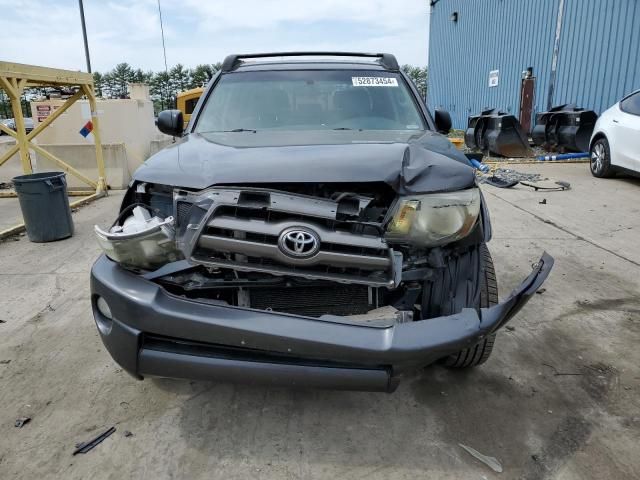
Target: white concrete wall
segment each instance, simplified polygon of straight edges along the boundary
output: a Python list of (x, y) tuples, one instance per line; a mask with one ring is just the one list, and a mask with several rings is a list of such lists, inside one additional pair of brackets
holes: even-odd
[[(97, 166), (95, 159), (95, 146), (90, 144), (51, 145), (39, 143), (40, 146), (78, 170), (93, 181), (98, 178)], [(124, 144), (103, 144), (102, 148), (108, 185), (113, 189), (122, 189), (126, 188), (131, 178), (128, 167), (127, 154)], [(0, 182), (9, 182), (13, 177), (24, 174), (18, 154), (16, 154), (0, 167)], [(63, 171), (59, 166), (31, 150), (32, 167), (34, 172)], [(67, 184), (70, 189), (77, 189), (84, 190), (91, 188), (71, 174), (67, 174)], [(13, 146), (16, 142), (0, 142), (0, 155)]]
[[(22, 166), (19, 158), (19, 154), (16, 153), (6, 162), (0, 167), (0, 182), (9, 182), (14, 177), (23, 174)], [(7, 151), (15, 145), (15, 140), (10, 139), (6, 136), (1, 136), (0, 141), (0, 157)]]
[[(73, 145), (50, 145), (40, 144), (40, 146), (78, 170), (90, 179), (98, 179), (97, 166), (95, 160), (95, 149), (94, 145), (77, 144)], [(126, 188), (131, 178), (127, 166), (127, 154), (124, 144), (103, 144), (102, 147), (107, 183), (112, 189), (122, 189)], [(34, 171), (40, 172), (53, 171), (63, 171), (58, 165), (36, 153), (33, 165)], [(91, 189), (88, 185), (70, 173), (67, 173), (67, 184), (70, 189)]]
[[(147, 90), (143, 88), (134, 88), (131, 93), (139, 97), (147, 97), (142, 99), (98, 100), (97, 105), (101, 138), (103, 144), (124, 144), (127, 162), (125, 175), (129, 175), (147, 159), (150, 155), (151, 142), (171, 138), (160, 133), (155, 126), (152, 102), (148, 99)], [(47, 128), (36, 137), (39, 144), (44, 145), (93, 145), (94, 141), (92, 133), (85, 139), (79, 132), (90, 118), (90, 110), (88, 101), (80, 100), (73, 105)], [(42, 108), (50, 108), (51, 113), (65, 101), (56, 99), (39, 102), (31, 102), (32, 114), (36, 125), (46, 117), (38, 114), (42, 114)], [(87, 157), (87, 161), (95, 162), (95, 158)]]

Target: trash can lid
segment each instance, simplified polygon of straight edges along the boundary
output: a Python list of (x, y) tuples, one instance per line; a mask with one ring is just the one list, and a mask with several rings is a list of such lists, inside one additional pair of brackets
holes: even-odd
[(63, 172), (40, 172), (42, 173), (37, 173), (17, 176), (12, 179), (13, 184), (19, 183), (18, 184), (44, 181), (56, 178), (64, 177), (66, 174)]

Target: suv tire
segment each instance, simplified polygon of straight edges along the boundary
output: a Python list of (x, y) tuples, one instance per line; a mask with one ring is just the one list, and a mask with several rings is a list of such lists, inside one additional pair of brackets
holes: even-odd
[[(431, 318), (441, 315), (448, 315), (460, 312), (464, 308), (474, 308), (489, 307), (498, 304), (498, 287), (492, 257), (485, 243), (455, 259), (450, 259), (449, 264), (441, 272), (440, 276), (435, 282), (425, 285), (423, 296), (423, 310), (428, 315), (424, 318)], [(477, 344), (442, 359), (444, 365), (451, 368), (464, 368), (473, 367), (485, 363), (491, 354), (497, 334), (491, 334)]]
[(605, 178), (612, 177), (614, 173), (614, 169), (611, 165), (610, 147), (606, 137), (601, 137), (592, 144), (590, 151), (590, 169), (593, 176), (599, 178)]

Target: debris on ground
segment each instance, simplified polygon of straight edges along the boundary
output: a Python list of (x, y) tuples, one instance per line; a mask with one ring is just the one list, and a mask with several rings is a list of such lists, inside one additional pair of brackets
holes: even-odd
[(485, 183), (487, 178), (494, 177), (504, 182), (537, 182), (547, 180), (546, 178), (542, 178), (542, 175), (538, 173), (526, 173), (507, 168), (498, 168), (493, 171), (491, 175), (487, 175), (481, 176), (479, 180), (481, 183)]
[(0, 190), (11, 189), (13, 188), (13, 183), (11, 182), (0, 182)]
[(2, 359), (4, 360), (0, 360), (0, 364), (8, 364), (12, 361), (9, 359)]
[(538, 294), (542, 294), (546, 292), (546, 288), (540, 288), (535, 292)]
[(554, 181), (553, 183), (549, 182), (546, 184), (537, 184), (537, 185), (524, 181), (520, 181), (521, 184), (532, 188), (536, 191), (560, 191), (569, 190), (571, 187), (569, 182), (563, 181)]
[(492, 175), (485, 178), (483, 182), (495, 187), (500, 188), (511, 188), (518, 184), (519, 182), (515, 180), (506, 180), (499, 177), (495, 175)]
[(74, 456), (80, 453), (85, 454), (99, 444), (116, 431), (116, 427), (110, 427), (109, 429), (89, 441), (76, 444), (76, 449), (73, 453)]
[(514, 331), (515, 329), (515, 327), (511, 325), (507, 325), (505, 328), (509, 331)]
[(126, 437), (130, 437), (134, 435), (133, 434), (131, 431), (125, 430), (123, 434), (125, 438)]
[(543, 198), (542, 200), (538, 202), (539, 204), (546, 205), (547, 203), (547, 202), (546, 198)]
[(21, 417), (15, 420), (15, 427), (20, 428), (21, 428), (26, 424), (30, 422), (31, 418), (29, 417)]
[(488, 466), (493, 470), (498, 473), (502, 473), (503, 469), (502, 465), (496, 458), (488, 456), (482, 454), (476, 450), (468, 446), (459, 443), (458, 445), (474, 457), (482, 462)]

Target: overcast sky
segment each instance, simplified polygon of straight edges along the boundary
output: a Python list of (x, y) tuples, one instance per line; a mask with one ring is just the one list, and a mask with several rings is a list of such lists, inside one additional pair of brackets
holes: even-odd
[[(394, 53), (400, 62), (424, 66), (427, 61), (429, 0), (161, 0), (169, 68), (178, 63), (191, 67), (197, 64), (221, 62), (226, 54), (269, 51), (314, 50), (369, 51)], [(86, 69), (77, 0), (0, 0), (0, 60), (79, 70)], [(84, 0), (85, 12), (93, 71), (107, 71), (120, 62), (127, 62), (146, 71), (164, 69), (157, 0)]]

